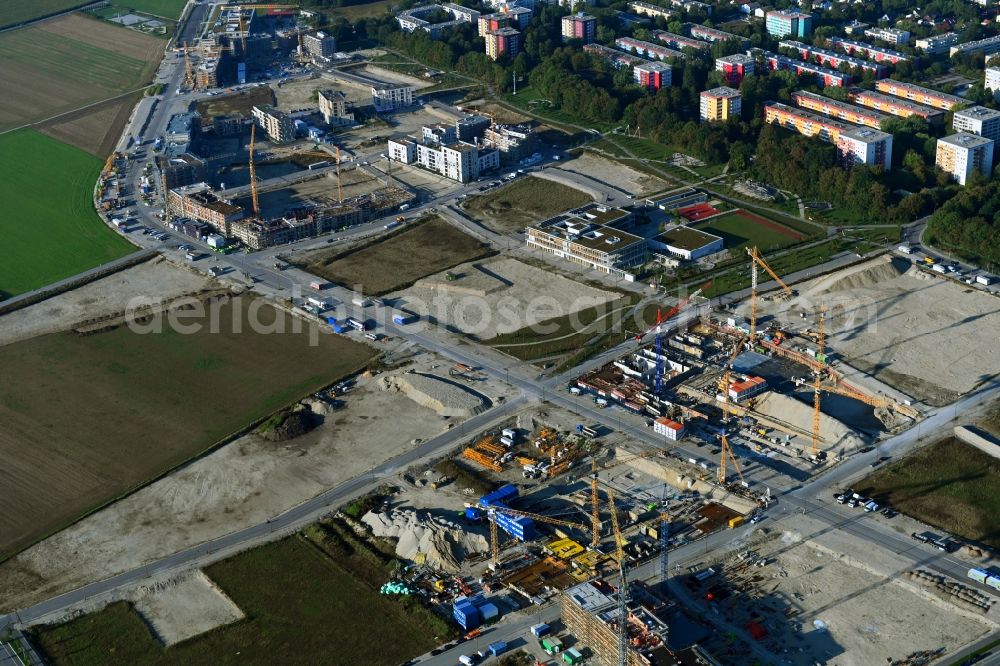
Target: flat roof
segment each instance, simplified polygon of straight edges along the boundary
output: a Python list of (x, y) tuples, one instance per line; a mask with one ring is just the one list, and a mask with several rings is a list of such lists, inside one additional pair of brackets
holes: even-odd
[[(608, 252), (620, 249), (639, 242), (644, 242), (643, 238), (614, 228), (601, 225), (592, 225), (591, 229), (571, 240), (584, 247), (595, 250)], [(579, 222), (587, 223), (586, 219)]]
[(982, 121), (994, 119), (1000, 116), (1000, 111), (980, 106), (974, 106), (954, 113), (954, 117), (966, 117)]
[(841, 137), (849, 138), (866, 143), (878, 143), (892, 137), (892, 135), (869, 127), (858, 127), (841, 133)]
[(615, 601), (609, 596), (597, 589), (595, 586), (588, 582), (567, 589), (564, 592), (574, 603), (584, 611), (590, 613), (596, 613), (615, 606)]
[(905, 82), (887, 79), (876, 81), (876, 89), (887, 91), (893, 87), (933, 97), (952, 102), (954, 104), (969, 104), (969, 100), (961, 97)]
[(960, 132), (938, 139), (939, 142), (943, 142), (952, 145), (965, 148), (973, 148), (982, 146), (993, 143), (993, 140), (974, 134), (963, 132)]
[(699, 95), (717, 98), (726, 98), (739, 97), (741, 93), (737, 90), (729, 87), (723, 86), (712, 89), (703, 91)]
[(677, 248), (690, 251), (695, 250), (722, 239), (712, 234), (685, 226), (680, 226), (663, 232), (653, 239)]

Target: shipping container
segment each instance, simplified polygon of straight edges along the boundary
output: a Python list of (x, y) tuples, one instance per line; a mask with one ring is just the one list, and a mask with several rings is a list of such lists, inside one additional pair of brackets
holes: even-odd
[(549, 625), (544, 623), (540, 623), (532, 626), (530, 630), (534, 636), (539, 638), (549, 633), (551, 629)]
[(571, 666), (580, 663), (583, 659), (583, 655), (575, 647), (571, 647), (562, 654), (562, 658), (565, 663), (571, 665)]
[(498, 641), (493, 643), (489, 644), (488, 649), (491, 655), (498, 656), (503, 653), (507, 651), (507, 643), (504, 641)]
[(481, 615), (483, 622), (489, 622), (499, 618), (499, 608), (494, 604), (487, 602), (477, 607)]
[(990, 285), (994, 280), (993, 276), (987, 275), (978, 275), (976, 278), (976, 282), (983, 285)]
[(561, 651), (563, 647), (562, 641), (557, 636), (547, 636), (540, 641), (540, 642), (543, 649), (550, 655)]
[(351, 303), (357, 307), (363, 308), (368, 306), (369, 302), (368, 298), (360, 297), (354, 297)]
[(405, 325), (417, 321), (418, 317), (417, 315), (409, 314), (395, 314), (392, 319), (393, 323), (397, 325)]
[(506, 428), (502, 430), (502, 436), (507, 437), (513, 440), (516, 439), (517, 435), (516, 431), (510, 428)]
[(991, 575), (986, 579), (985, 584), (996, 590), (1000, 590), (1000, 577), (995, 576)]
[(734, 528), (739, 526), (743, 524), (745, 520), (745, 516), (736, 516), (729, 519), (728, 524), (729, 528)]
[(971, 568), (968, 572), (968, 578), (976, 581), (981, 583), (985, 583), (987, 578), (989, 577), (989, 573), (984, 570), (975, 568)]

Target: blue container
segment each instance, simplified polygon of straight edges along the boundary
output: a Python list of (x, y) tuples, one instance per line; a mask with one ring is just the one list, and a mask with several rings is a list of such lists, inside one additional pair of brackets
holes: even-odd
[(497, 656), (507, 651), (507, 643), (504, 641), (499, 641), (489, 644), (488, 649), (493, 656)]
[(484, 516), (484, 512), (478, 508), (472, 507), (466, 507), (465, 513), (465, 517), (470, 520), (477, 521), (482, 520)]
[(511, 484), (507, 484), (499, 489), (480, 498), (480, 505), (485, 506), (503, 505), (518, 496), (518, 492), (517, 487)]
[(499, 610), (495, 604), (491, 603), (485, 603), (477, 608), (481, 615), (483, 622), (489, 622), (499, 618)]

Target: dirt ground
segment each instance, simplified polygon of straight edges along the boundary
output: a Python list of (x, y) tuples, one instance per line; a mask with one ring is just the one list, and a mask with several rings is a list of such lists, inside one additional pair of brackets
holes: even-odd
[[(799, 301), (827, 306), (827, 349), (847, 363), (928, 404), (938, 406), (949, 403), (1000, 373), (1000, 347), (991, 344), (1000, 325), (1000, 300), (981, 291), (925, 272), (900, 259), (879, 258), (798, 286)], [(773, 305), (765, 303), (763, 310), (773, 312)]]
[(111, 314), (125, 309), (131, 299), (156, 296), (167, 299), (217, 286), (213, 281), (184, 267), (179, 266), (159, 257), (54, 297), (33, 306), (5, 315), (0, 320), (0, 346), (41, 335), (69, 328), (78, 322)]
[(270, 86), (255, 86), (232, 94), (222, 95), (201, 100), (196, 104), (196, 111), (204, 118), (210, 118), (216, 115), (223, 115), (241, 113), (248, 118), (251, 116), (251, 110), (254, 105), (274, 104), (274, 94)]
[[(424, 199), (437, 198), (459, 188), (460, 184), (437, 173), (412, 165), (401, 165), (392, 163), (392, 176), (401, 182)], [(381, 160), (378, 165), (382, 171), (387, 169), (386, 162)]]
[(433, 81), (429, 81), (421, 78), (412, 76), (374, 65), (366, 65), (363, 69), (363, 73), (380, 80), (388, 82), (411, 85), (417, 90), (435, 85)]
[[(259, 195), (260, 206), (265, 216), (278, 216), (290, 208), (303, 205), (306, 201), (337, 201), (339, 194), (336, 174), (325, 174), (315, 179), (298, 183), (289, 187), (263, 193)], [(369, 193), (382, 187), (381, 182), (368, 173), (360, 169), (353, 168), (341, 170), (342, 195), (345, 199)]]
[[(876, 548), (861, 548), (858, 540), (827, 529), (807, 517), (796, 516), (772, 525), (771, 534), (762, 539), (760, 530), (750, 544), (751, 550), (768, 564), (739, 568), (739, 557), (732, 552), (712, 585), (726, 581), (741, 590), (715, 604), (723, 619), (742, 629), (753, 619), (768, 633), (757, 645), (794, 663), (821, 663), (842, 666), (869, 666), (886, 662), (886, 658), (901, 659), (918, 650), (954, 649), (990, 631), (993, 625), (922, 592), (919, 588), (903, 582), (902, 571), (907, 569), (893, 553)], [(715, 639), (720, 654), (724, 654), (721, 632)], [(839, 553), (856, 553), (863, 561)]]
[(146, 620), (154, 633), (166, 647), (223, 625), (242, 619), (245, 613), (201, 571), (195, 571), (158, 588), (140, 597), (134, 602), (136, 609)]
[(555, 169), (584, 175), (628, 193), (634, 197), (646, 196), (664, 189), (668, 186), (663, 180), (643, 173), (622, 164), (590, 152), (583, 152), (582, 154), (559, 164)]
[(312, 97), (315, 91), (331, 88), (338, 89), (336, 85), (330, 85), (328, 80), (321, 78), (301, 78), (273, 87), (278, 109), (289, 111), (306, 108), (313, 108), (318, 109), (318, 102)]
[(481, 100), (472, 102), (466, 106), (471, 109), (476, 109), (479, 113), (491, 114), (497, 123), (512, 124), (518, 124), (534, 120), (530, 117), (524, 115), (495, 103), (487, 102)]
[(593, 288), (511, 258), (463, 264), (449, 271), (458, 278), (449, 282), (444, 272), (424, 278), (398, 295), (415, 311), (429, 315), (441, 323), (482, 339), (514, 331), (541, 321), (579, 311), (618, 298), (619, 294)]
[[(210, 539), (262, 522), (448, 429), (450, 421), (406, 397), (402, 392), (379, 390), (381, 375), (370, 379), (360, 378), (356, 388), (342, 396), (343, 406), (323, 414), (323, 423), (311, 432), (285, 443), (270, 443), (255, 434), (246, 435), (62, 531), (0, 565), (0, 599), (4, 608), (22, 607), (67, 590), (125, 571)], [(422, 353), (409, 368), (446, 377), (451, 364)], [(506, 389), (494, 381), (478, 381), (469, 386), (495, 401)], [(406, 423), (405, 433), (400, 431), (399, 423)]]
[(538, 222), (569, 209), (581, 206), (592, 201), (592, 197), (582, 190), (546, 179), (529, 176), (517, 180), (510, 184), (482, 195), (471, 197), (462, 205), (464, 209), (498, 233), (521, 232), (526, 225)]

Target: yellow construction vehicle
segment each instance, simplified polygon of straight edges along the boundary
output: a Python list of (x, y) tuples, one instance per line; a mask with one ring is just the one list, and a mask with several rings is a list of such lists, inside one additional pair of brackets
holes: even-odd
[(587, 528), (582, 524), (557, 518), (517, 510), (501, 506), (491, 506), (483, 509), (487, 512), (490, 526), (490, 537), (492, 561), (495, 567), (499, 565), (500, 547), (500, 539), (496, 517), (496, 513), (503, 513), (508, 515), (529, 518), (535, 521), (567, 527), (573, 527), (584, 530)]

